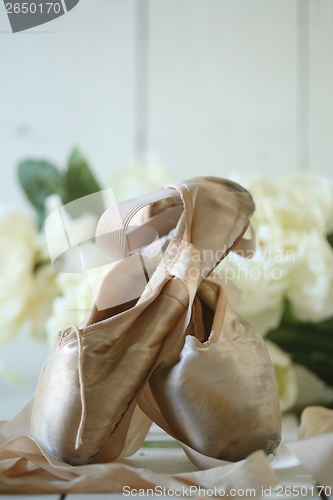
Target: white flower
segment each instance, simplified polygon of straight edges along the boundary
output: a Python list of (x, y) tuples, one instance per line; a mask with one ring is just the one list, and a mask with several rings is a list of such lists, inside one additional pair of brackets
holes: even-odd
[(26, 319), (29, 325), (30, 333), (36, 338), (40, 340), (44, 340), (46, 335), (46, 322), (52, 311), (53, 300), (59, 295), (59, 288), (56, 280), (57, 274), (51, 266), (50, 264), (44, 264), (36, 269), (34, 276), (34, 289), (28, 301), (26, 311)]
[(2, 210), (0, 213), (0, 345), (6, 342), (17, 333), (25, 319), (25, 315), (28, 302), (34, 290), (34, 280), (33, 271), (36, 251), (35, 242), (37, 231), (35, 224), (26, 216), (12, 210), (8, 211)]
[[(100, 269), (98, 268), (87, 273), (63, 272), (59, 272), (55, 280), (58, 291), (58, 295), (53, 302), (49, 317), (46, 322), (46, 329), (48, 340), (53, 346), (57, 333), (68, 325), (73, 324), (79, 325), (83, 320), (89, 311), (94, 301), (93, 290), (95, 292), (98, 282), (105, 273), (105, 268)], [(97, 222), (97, 216), (87, 213), (73, 219), (66, 210), (66, 204), (62, 211), (63, 220), (66, 227), (68, 238), (73, 246), (83, 243), (91, 239), (95, 234)], [(48, 233), (42, 235), (41, 244), (44, 254), (49, 251), (54, 257), (61, 253), (54, 245), (64, 237), (63, 225), (50, 224)], [(53, 194), (46, 201), (47, 215), (52, 214), (62, 206), (61, 199)], [(62, 264), (65, 271), (71, 271), (73, 254), (65, 254)]]
[[(37, 236), (38, 261), (42, 262), (50, 260), (50, 256), (49, 252), (47, 239), (45, 231), (45, 224), (41, 231)], [(61, 197), (57, 194), (52, 194), (47, 197), (44, 202), (45, 212), (46, 218), (53, 212), (61, 208), (63, 204)], [(62, 230), (63, 233), (63, 227)]]
[(333, 231), (333, 183), (331, 180), (320, 175), (316, 175), (309, 173), (299, 173), (294, 175), (290, 178), (291, 186), (306, 193), (309, 199), (310, 206), (316, 205), (316, 211), (321, 212), (320, 218), (324, 223), (324, 233), (329, 234)]
[[(85, 200), (86, 197), (80, 199), (63, 206), (59, 195), (50, 195), (45, 202), (47, 216), (44, 229), (38, 239), (40, 255), (45, 259), (50, 259), (56, 270), (68, 272), (79, 272), (77, 268), (82, 268), (77, 262), (78, 253), (76, 252), (78, 245), (94, 238), (98, 219), (97, 215), (89, 213), (83, 213), (79, 217), (72, 218), (68, 211), (75, 209), (75, 212), (82, 213), (88, 204), (89, 207), (89, 201)], [(73, 252), (68, 248), (73, 248)]]
[(256, 203), (256, 211), (253, 217), (254, 224), (278, 224), (283, 230), (290, 229), (308, 231), (315, 229), (324, 236), (333, 230), (333, 185), (328, 179), (309, 173), (302, 173), (280, 180), (273, 180), (261, 175), (250, 175), (233, 174), (229, 177), (249, 189)]
[(52, 308), (52, 312), (46, 323), (46, 330), (48, 339), (51, 345), (53, 345), (58, 332), (67, 326), (71, 324), (79, 325), (88, 313), (93, 302), (93, 297), (89, 283), (85, 274), (59, 273), (57, 276), (57, 283), (61, 295), (54, 300)]
[(61, 295), (54, 300), (52, 308), (52, 313), (46, 322), (46, 330), (49, 343), (53, 346), (58, 332), (62, 330), (67, 326), (73, 324), (80, 325), (87, 315), (94, 302), (94, 293), (105, 274), (105, 269), (95, 270), (93, 273), (89, 273), (89, 277), (84, 273), (59, 273), (57, 276), (57, 283)]
[(310, 371), (305, 366), (299, 365), (294, 365), (296, 373), (298, 388), (298, 395), (293, 409), (298, 409), (303, 410), (306, 406), (321, 405), (329, 404), (333, 402), (333, 388), (326, 385), (327, 384), (316, 375)]
[(289, 274), (288, 285), (286, 293), (287, 298), (290, 300), (295, 317), (302, 321), (318, 322), (333, 316), (333, 252), (328, 242), (317, 231), (313, 230), (300, 236), (295, 249), (295, 262)]
[(293, 264), (294, 254), (285, 248), (279, 226), (275, 225), (261, 224), (257, 230), (257, 247), (253, 258), (245, 259), (237, 254), (231, 253), (222, 262), (215, 272), (234, 282), (243, 292), (236, 310), (253, 325), (260, 334), (264, 335), (271, 329), (276, 327), (280, 322), (283, 310), (284, 300), (288, 286), (288, 277)]
[(296, 371), (289, 355), (284, 352), (280, 348), (270, 341), (266, 340), (265, 342), (275, 370), (279, 394), (280, 406), (282, 412), (285, 412), (291, 409), (294, 405), (297, 399), (298, 393), (298, 385)]
[(120, 169), (112, 172), (111, 181), (111, 186), (114, 192), (117, 201), (132, 198), (160, 188), (164, 187), (171, 182), (172, 177), (168, 169), (157, 162), (151, 161), (146, 162), (126, 169)]
[(39, 238), (36, 226), (32, 220), (21, 213), (11, 210), (2, 210), (0, 214), (0, 345), (12, 339), (25, 326), (27, 332), (41, 339), (45, 334), (45, 321), (50, 314), (53, 300), (59, 293), (56, 283), (56, 273), (49, 264), (38, 265), (45, 257), (40, 253)]
[(248, 261), (240, 257), (236, 258), (231, 253), (218, 268), (244, 292), (237, 310), (262, 334), (277, 326), (281, 319), (284, 297), (289, 299), (293, 312), (299, 320), (317, 322), (333, 315), (333, 251), (327, 241), (326, 236), (333, 227), (333, 190), (332, 183), (325, 179), (311, 174), (299, 174), (282, 181), (270, 180), (262, 176), (252, 176), (232, 175), (233, 179), (246, 187), (252, 194), (257, 207), (251, 220), (257, 239), (257, 250), (253, 258)]

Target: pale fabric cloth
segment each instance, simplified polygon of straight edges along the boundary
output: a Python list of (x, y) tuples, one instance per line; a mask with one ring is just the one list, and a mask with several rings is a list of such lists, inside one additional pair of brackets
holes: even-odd
[[(27, 494), (52, 493), (109, 493), (122, 492), (124, 487), (148, 489), (158, 486), (174, 489), (192, 485), (201, 487), (222, 489), (227, 492), (232, 488), (255, 488), (256, 497), (260, 497), (262, 489), (279, 484), (279, 480), (275, 470), (303, 465), (319, 485), (333, 487), (333, 411), (322, 408), (307, 408), (303, 414), (301, 430), (304, 435), (309, 435), (313, 437), (280, 445), (275, 457), (268, 459), (262, 451), (255, 452), (246, 459), (236, 463), (228, 463), (207, 458), (207, 463), (211, 468), (195, 472), (169, 475), (159, 474), (146, 469), (138, 469), (121, 463), (121, 457), (116, 462), (74, 467), (60, 462), (54, 459), (30, 437), (30, 417), (32, 401), (10, 422), (3, 423), (0, 432), (0, 493), (23, 493)], [(138, 410), (130, 427), (123, 456), (136, 449), (135, 441), (142, 438), (142, 433), (146, 433), (151, 421)], [(332, 432), (316, 436), (327, 429)], [(202, 465), (207, 457), (202, 457)]]
[(323, 407), (312, 406), (307, 408), (303, 411), (301, 421), (301, 425), (299, 429), (298, 434), (299, 439), (307, 439), (314, 436), (325, 434), (333, 433), (333, 411)]
[[(147, 433), (151, 423), (150, 419), (143, 414), (139, 408), (135, 409), (128, 431), (125, 445), (119, 458), (115, 461), (82, 466), (73, 466), (65, 464), (51, 457), (31, 436), (30, 424), (33, 399), (12, 421), (3, 424), (0, 430), (0, 493), (22, 493), (26, 494), (51, 493), (108, 493), (122, 492), (124, 486), (139, 489), (146, 489), (160, 486), (172, 489), (180, 488), (184, 485), (223, 489), (227, 493), (233, 488), (255, 488), (257, 497), (261, 496), (262, 489), (278, 484), (279, 480), (275, 470), (295, 466), (302, 464), (320, 485), (333, 487), (333, 432), (308, 439), (281, 445), (272, 460), (266, 457), (263, 451), (257, 451), (245, 459), (235, 463), (228, 463), (206, 457), (190, 450), (186, 451), (193, 462), (205, 470), (188, 473), (168, 475), (158, 474), (150, 470), (131, 467), (121, 462), (123, 457), (129, 456), (136, 451)], [(181, 273), (180, 264), (175, 263), (172, 272), (172, 276), (179, 276), (186, 285), (190, 298), (185, 327), (189, 321), (190, 307), (193, 302), (199, 284), (189, 278), (189, 273)], [(323, 430), (322, 417), (320, 412), (320, 421), (316, 429), (316, 415), (312, 413), (310, 435), (320, 434)], [(191, 238), (189, 234), (191, 214), (189, 208), (185, 213), (187, 234), (186, 242), (189, 250), (195, 247), (187, 241)], [(304, 436), (307, 435), (307, 422), (305, 418), (302, 423)], [(236, 241), (232, 236), (225, 249), (230, 249)], [(205, 250), (205, 245), (199, 241), (196, 247)], [(208, 220), (214, 220), (215, 213), (213, 209)], [(326, 416), (333, 421), (333, 411)], [(205, 217), (202, 217), (201, 224), (206, 225)], [(198, 230), (198, 238), (204, 231)], [(211, 270), (217, 264), (212, 261)], [(102, 453), (98, 459), (103, 460)], [(242, 233), (239, 229), (236, 236)], [(107, 229), (106, 234), (112, 234)]]

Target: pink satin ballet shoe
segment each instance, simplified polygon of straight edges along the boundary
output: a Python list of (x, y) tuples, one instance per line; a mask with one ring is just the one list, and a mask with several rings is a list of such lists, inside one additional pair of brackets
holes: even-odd
[(193, 304), (191, 321), (187, 329), (185, 344), (174, 346), (155, 370), (149, 380), (150, 391), (147, 386), (139, 402), (141, 409), (154, 421), (186, 446), (184, 451), (189, 452), (188, 447), (206, 456), (232, 462), (244, 459), (256, 450), (263, 449), (267, 455), (275, 451), (281, 440), (281, 417), (277, 384), (274, 369), (262, 337), (230, 306), (220, 282), (207, 279), (200, 286)]
[[(113, 461), (121, 454), (134, 411), (145, 385), (154, 372), (174, 350), (174, 346), (184, 345), (185, 332), (191, 318), (192, 304), (201, 283), (230, 250), (234, 248), (245, 232), (254, 209), (253, 199), (247, 191), (233, 182), (217, 178), (196, 178), (187, 182), (178, 183), (136, 199), (120, 203), (106, 211), (99, 222), (95, 238), (99, 245), (121, 261), (105, 276), (95, 304), (82, 327), (70, 326), (59, 332), (54, 350), (45, 365), (40, 377), (32, 411), (31, 428), (34, 439), (53, 457), (73, 465), (90, 463), (95, 460)], [(150, 261), (149, 253), (155, 242), (147, 242), (143, 231), (139, 228), (128, 235), (127, 231), (130, 220), (140, 209), (158, 202), (166, 209), (152, 216), (143, 227), (156, 227), (159, 237), (165, 236), (175, 224), (174, 218), (179, 217), (174, 233), (158, 265), (154, 256)], [(144, 258), (145, 277), (150, 278), (146, 286), (138, 293), (143, 282), (137, 279), (138, 268)], [(141, 250), (133, 253), (133, 248)]]

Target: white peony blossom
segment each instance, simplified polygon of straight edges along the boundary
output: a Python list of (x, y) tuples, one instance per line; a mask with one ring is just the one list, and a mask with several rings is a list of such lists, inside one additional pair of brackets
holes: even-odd
[(46, 323), (46, 331), (49, 342), (53, 347), (57, 333), (67, 326), (71, 324), (79, 325), (88, 313), (93, 302), (93, 295), (88, 281), (85, 274), (59, 273), (57, 277), (57, 282), (61, 295), (54, 300), (52, 308), (52, 312)]
[(288, 277), (294, 263), (294, 252), (285, 249), (282, 239), (280, 227), (263, 224), (257, 228), (257, 248), (252, 258), (246, 259), (232, 252), (222, 262), (215, 272), (229, 279), (243, 291), (236, 310), (249, 321), (257, 330), (262, 335), (279, 324), (283, 310), (284, 299), (288, 286)]
[(311, 232), (298, 235), (298, 241), (295, 247), (295, 262), (289, 274), (288, 284), (286, 295), (292, 306), (293, 312), (299, 320), (304, 321), (317, 322), (328, 318), (333, 315), (333, 252), (331, 247), (325, 238), (313, 229)]
[[(94, 238), (98, 220), (98, 216), (91, 213), (84, 213), (78, 217), (72, 218), (66, 209), (67, 207), (74, 208), (78, 212), (88, 206), (90, 201), (83, 198), (63, 206), (61, 199), (58, 195), (53, 194), (47, 198), (45, 202), (46, 212), (46, 219), (44, 231), (39, 235), (39, 246), (40, 254), (45, 259), (51, 260), (57, 270), (63, 270), (64, 267), (67, 272), (70, 268), (73, 272), (77, 272), (77, 253), (67, 252), (70, 246), (75, 248), (78, 245)], [(60, 256), (60, 262), (55, 260)]]
[(251, 192), (256, 204), (256, 211), (253, 217), (254, 224), (276, 224), (285, 230), (290, 229), (305, 231), (315, 229), (325, 236), (333, 230), (333, 185), (330, 180), (320, 176), (308, 173), (299, 173), (281, 180), (271, 179), (261, 175), (253, 175), (231, 174), (231, 178), (245, 187)]
[(293, 366), (295, 367), (298, 387), (298, 396), (293, 409), (302, 410), (307, 406), (332, 404), (333, 400), (333, 388), (329, 386), (315, 374), (313, 373), (304, 366), (296, 364)]
[(33, 221), (24, 215), (16, 211), (3, 209), (0, 214), (0, 345), (10, 340), (25, 326), (26, 331), (41, 339), (45, 334), (45, 321), (50, 314), (53, 300), (59, 293), (55, 278), (56, 274), (50, 264), (39, 265), (45, 258), (40, 250), (39, 239), (36, 226)]
[(270, 341), (266, 340), (265, 342), (275, 370), (279, 394), (280, 406), (282, 412), (288, 411), (295, 405), (298, 395), (298, 385), (296, 371), (289, 355), (284, 352), (280, 348)]
[(57, 274), (51, 266), (50, 264), (44, 264), (36, 269), (34, 273), (34, 289), (28, 301), (25, 316), (30, 329), (31, 335), (40, 340), (45, 340), (46, 332), (45, 324), (52, 311), (53, 300), (59, 295), (59, 288), (56, 280)]
[(329, 234), (333, 232), (333, 182), (329, 179), (323, 176), (304, 172), (296, 174), (290, 178), (291, 187), (306, 193), (311, 207), (315, 203), (317, 212), (320, 213), (319, 218), (321, 219), (323, 227), (323, 231), (325, 234)]
[(34, 280), (33, 271), (35, 259), (35, 241), (37, 229), (33, 222), (26, 216), (12, 210), (6, 211), (1, 209), (0, 216), (0, 345), (5, 343), (18, 333), (18, 331), (25, 319), (28, 302), (34, 290)]
[(236, 174), (230, 177), (250, 190), (256, 204), (256, 210), (251, 220), (257, 239), (257, 251), (250, 261), (230, 253), (217, 270), (234, 282), (243, 292), (239, 305), (237, 310), (263, 335), (279, 324), (282, 314), (284, 297), (289, 299), (295, 317), (303, 321), (319, 322), (333, 315), (333, 251), (326, 238), (327, 234), (333, 229), (333, 184), (324, 178), (310, 174), (299, 174), (282, 181), (270, 180), (262, 176), (245, 176)]
[(103, 279), (106, 270), (102, 267), (99, 272), (89, 273), (89, 277), (84, 273), (79, 274), (69, 273), (59, 273), (57, 276), (57, 282), (61, 295), (54, 300), (52, 309), (52, 313), (46, 322), (46, 330), (48, 339), (51, 346), (53, 346), (58, 332), (62, 330), (67, 326), (73, 324), (80, 325), (87, 315), (94, 302), (94, 295), (93, 290), (95, 290)]
[(166, 186), (172, 181), (172, 176), (169, 170), (158, 162), (150, 160), (141, 164), (138, 164), (124, 170), (123, 168), (112, 172), (110, 183), (115, 195), (117, 201), (132, 198)]

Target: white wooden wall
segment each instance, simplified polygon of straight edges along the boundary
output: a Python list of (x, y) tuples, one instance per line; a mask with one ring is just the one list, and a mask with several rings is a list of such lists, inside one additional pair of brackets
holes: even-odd
[(309, 12), (309, 72), (310, 76), (309, 83), (309, 163), (311, 170), (321, 172), (332, 177), (333, 175), (333, 2), (330, 0), (311, 0)]
[(16, 183), (16, 163), (27, 156), (51, 158), (62, 165), (73, 143), (83, 148), (104, 184), (109, 187), (110, 170), (128, 166), (148, 156), (156, 158), (170, 167), (176, 180), (202, 174), (224, 175), (231, 170), (259, 171), (278, 176), (301, 167), (332, 176), (333, 140), (333, 0), (81, 0), (76, 8), (66, 15), (48, 24), (27, 32), (11, 35), (3, 4), (0, 4), (0, 160), (1, 169), (0, 203), (25, 203)]

